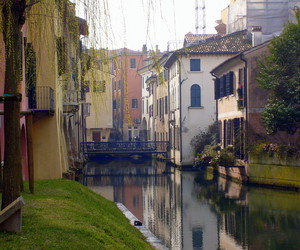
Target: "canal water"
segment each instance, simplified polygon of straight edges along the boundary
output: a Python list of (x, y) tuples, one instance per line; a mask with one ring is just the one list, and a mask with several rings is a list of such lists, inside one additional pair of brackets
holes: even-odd
[(226, 249), (300, 249), (300, 192), (252, 187), (246, 187), (219, 177), (215, 177), (210, 173), (200, 171), (184, 172), (167, 165), (163, 161), (147, 160), (139, 160), (118, 159), (108, 162), (88, 162), (85, 167), (82, 182), (94, 191), (112, 201), (122, 203), (154, 234), (170, 249), (203, 250)]

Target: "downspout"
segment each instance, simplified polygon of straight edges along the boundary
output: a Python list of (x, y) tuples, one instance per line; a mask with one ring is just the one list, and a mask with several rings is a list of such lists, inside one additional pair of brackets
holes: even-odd
[(244, 101), (246, 117), (245, 126), (245, 135), (244, 142), (245, 140), (244, 149), (244, 160), (248, 161), (248, 157), (247, 148), (249, 144), (248, 143), (248, 136), (249, 126), (248, 122), (249, 116), (248, 118), (249, 113), (248, 106), (248, 73), (247, 75), (248, 69), (248, 63), (242, 52), (240, 55), (240, 59), (245, 63), (244, 78)]
[[(170, 116), (169, 118), (170, 114), (170, 85), (169, 76), (169, 72), (168, 68), (163, 68), (168, 71), (168, 79), (167, 77), (168, 84), (167, 101), (168, 102), (167, 105), (168, 111), (167, 109), (168, 119), (168, 138), (167, 138), (169, 143), (168, 158), (170, 158), (170, 162), (171, 160), (171, 148), (170, 133), (171, 129), (169, 128), (171, 128), (170, 123)], [(174, 158), (175, 160), (175, 157)]]
[[(218, 125), (218, 99), (216, 99), (216, 123), (215, 121), (216, 125), (216, 132), (218, 137), (216, 138), (220, 138), (219, 139), (221, 143), (220, 133)], [(212, 72), (211, 71), (211, 75), (217, 79), (218, 77)], [(214, 87), (214, 91), (216, 91), (215, 89)]]
[(181, 63), (180, 61), (179, 68), (180, 66), (179, 71), (179, 84), (180, 82), (179, 87), (179, 109), (180, 113), (179, 117), (180, 127), (180, 163), (182, 163), (182, 85), (185, 80), (187, 80), (187, 78), (181, 80)]

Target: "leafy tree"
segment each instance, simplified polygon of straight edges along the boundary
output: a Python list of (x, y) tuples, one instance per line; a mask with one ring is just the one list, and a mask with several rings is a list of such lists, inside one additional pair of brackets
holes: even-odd
[(3, 172), (3, 186), (2, 209), (8, 205), (13, 201), (20, 196), (21, 188), (22, 170), (20, 138), (20, 103), (17, 97), (19, 96), (18, 85), (20, 78), (20, 72), (22, 60), (22, 36), (21, 29), (25, 21), (24, 13), (27, 6), (26, 4), (26, 0), (3, 0), (0, 5), (2, 15), (1, 19), (2, 27), (1, 26), (5, 47), (5, 54), (6, 58), (5, 63), (5, 82), (4, 91), (5, 95), (4, 110), (5, 115), (4, 119), (5, 133), (5, 153), (4, 157), (5, 161), (5, 166)]
[(257, 79), (261, 87), (270, 91), (268, 102), (262, 114), (262, 119), (265, 125), (268, 134), (272, 135), (280, 131), (284, 131), (290, 134), (295, 134), (300, 129), (300, 47), (300, 11), (295, 11), (296, 23), (288, 22), (285, 26), (280, 36), (273, 39), (269, 47), (270, 54), (265, 56), (263, 60), (259, 62), (260, 70)]

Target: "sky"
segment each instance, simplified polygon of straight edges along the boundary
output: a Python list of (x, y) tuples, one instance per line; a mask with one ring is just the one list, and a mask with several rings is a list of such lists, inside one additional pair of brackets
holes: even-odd
[[(114, 49), (126, 47), (133, 50), (142, 50), (143, 44), (146, 44), (148, 49), (155, 49), (156, 44), (161, 51), (167, 50), (169, 44), (171, 49), (184, 39), (184, 35), (189, 32), (196, 33), (195, 26), (195, 0), (105, 0), (93, 1), (91, 8), (95, 15), (86, 15), (85, 18), (94, 23), (90, 27), (90, 36), (98, 38), (95, 46), (106, 47), (110, 49)], [(216, 33), (214, 28), (217, 24), (214, 22), (219, 19), (221, 10), (228, 6), (230, 0), (206, 0), (206, 34)], [(91, 0), (74, 0), (78, 7), (82, 1), (87, 3)], [(80, 17), (85, 14), (79, 13)], [(96, 8), (95, 2), (99, 4)], [(91, 6), (91, 4), (86, 4), (86, 6)], [(86, 9), (86, 14), (90, 11)]]

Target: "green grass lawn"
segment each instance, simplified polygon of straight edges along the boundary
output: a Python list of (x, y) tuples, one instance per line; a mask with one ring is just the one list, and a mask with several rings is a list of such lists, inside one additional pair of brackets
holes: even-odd
[(26, 203), (23, 209), (23, 232), (19, 234), (6, 233), (0, 232), (0, 249), (86, 249), (152, 249), (148, 242), (146, 242), (143, 235), (135, 227), (131, 226), (128, 220), (117, 207), (114, 203), (107, 200), (91, 191), (86, 187), (76, 182), (67, 180), (51, 180), (47, 181), (35, 181), (35, 194), (33, 195), (26, 191), (22, 194)]

